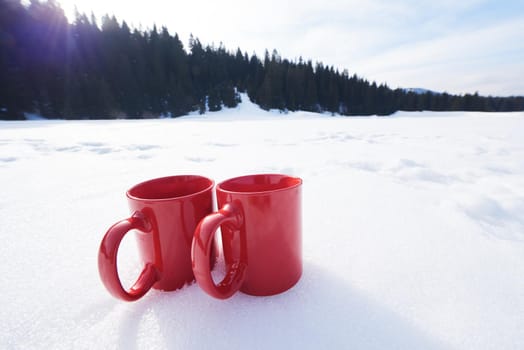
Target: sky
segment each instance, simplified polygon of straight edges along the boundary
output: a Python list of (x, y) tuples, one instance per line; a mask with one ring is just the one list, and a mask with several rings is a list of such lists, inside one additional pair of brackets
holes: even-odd
[(327, 2), (309, 0), (219, 1), (192, 0), (183, 2), (154, 0), (139, 2), (103, 0), (59, 0), (69, 18), (73, 19), (75, 5), (81, 13), (100, 15), (111, 14), (133, 26), (143, 29), (166, 26), (171, 34), (177, 33), (186, 47), (191, 33), (204, 44), (224, 45), (228, 50), (235, 51), (238, 47), (245, 52), (263, 57), (265, 50), (277, 50), (283, 58), (294, 60), (300, 57), (348, 72), (378, 83), (386, 83), (393, 88), (424, 88), (436, 91), (458, 94), (477, 92), (482, 95), (524, 95), (524, 1), (484, 0), (443, 0), (428, 2), (413, 0), (390, 1), (386, 0), (331, 0)]

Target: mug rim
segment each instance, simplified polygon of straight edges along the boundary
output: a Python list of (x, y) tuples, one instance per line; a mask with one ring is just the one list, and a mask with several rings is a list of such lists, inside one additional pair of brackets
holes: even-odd
[[(138, 183), (134, 185), (126, 191), (127, 198), (138, 201), (148, 201), (159, 202), (177, 200), (188, 198), (196, 195), (201, 194), (213, 189), (215, 185), (215, 180), (200, 175), (186, 174), (182, 174), (180, 175), (174, 175), (155, 178), (143, 181)], [(148, 185), (157, 182), (165, 181), (169, 179), (174, 179), (176, 178), (198, 178), (206, 180), (210, 183), (202, 190), (185, 195), (179, 196), (174, 196), (163, 198), (147, 198), (134, 195), (131, 193), (139, 187)]]
[[(216, 189), (217, 192), (227, 193), (231, 194), (240, 195), (255, 195), (268, 194), (272, 193), (285, 191), (293, 189), (299, 187), (303, 184), (303, 180), (300, 177), (277, 173), (262, 173), (258, 174), (254, 174), (239, 176), (227, 179), (217, 184)], [(230, 182), (237, 181), (241, 179), (257, 177), (263, 177), (261, 176), (279, 177), (292, 179), (297, 182), (292, 185), (281, 188), (267, 190), (255, 191), (237, 191), (225, 189), (222, 187)]]

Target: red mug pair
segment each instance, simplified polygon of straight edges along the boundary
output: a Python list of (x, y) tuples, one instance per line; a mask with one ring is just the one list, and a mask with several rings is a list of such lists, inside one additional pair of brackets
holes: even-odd
[[(238, 291), (257, 296), (268, 296), (286, 291), (298, 282), (302, 273), (301, 210), (301, 178), (277, 174), (260, 174), (233, 178), (216, 185), (217, 211), (213, 213), (213, 180), (201, 176), (189, 175), (174, 176), (155, 179), (138, 184), (126, 192), (131, 216), (113, 225), (106, 233), (99, 248), (98, 265), (100, 276), (106, 288), (113, 296), (128, 301), (137, 300), (152, 288), (167, 291), (176, 290), (195, 280), (202, 289), (213, 297), (223, 299), (228, 298)], [(145, 266), (131, 289), (125, 290), (118, 275), (117, 254), (121, 240), (131, 230), (135, 230), (140, 256)], [(216, 261), (215, 233), (220, 226), (222, 237), (222, 248), (226, 269), (224, 279), (217, 284), (212, 280), (211, 271)]]

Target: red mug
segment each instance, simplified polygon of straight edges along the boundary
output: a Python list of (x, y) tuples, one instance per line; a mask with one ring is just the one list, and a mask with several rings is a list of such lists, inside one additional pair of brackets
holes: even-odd
[[(194, 280), (191, 258), (191, 245), (194, 231), (199, 221), (213, 211), (213, 180), (201, 176), (181, 175), (148, 180), (133, 187), (126, 193), (130, 210), (132, 214), (129, 218), (119, 221), (108, 230), (101, 243), (98, 255), (98, 266), (101, 279), (108, 291), (115, 297), (128, 301), (138, 300), (151, 288), (167, 291), (175, 290)], [(117, 254), (121, 240), (130, 230), (136, 230), (137, 245), (144, 267), (134, 285), (128, 290), (123, 289), (117, 270)], [(212, 268), (214, 256), (210, 256), (207, 268)], [(212, 255), (217, 253), (213, 250)]]
[[(302, 273), (301, 204), (301, 179), (284, 175), (272, 174), (262, 174), (239, 177), (227, 180), (217, 185), (216, 193), (219, 210), (205, 217), (197, 226), (192, 245), (192, 267), (197, 282), (202, 289), (212, 296), (221, 299), (227, 299), (239, 290), (244, 293), (257, 296), (265, 296), (277, 294), (286, 291), (297, 283)], [(214, 234), (220, 226), (222, 236), (223, 254), (226, 267), (225, 277), (218, 285), (212, 279), (209, 261), (213, 252)]]

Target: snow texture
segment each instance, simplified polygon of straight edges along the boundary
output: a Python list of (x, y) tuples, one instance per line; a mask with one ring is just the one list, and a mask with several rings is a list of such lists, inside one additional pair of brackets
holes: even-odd
[[(262, 111), (245, 100), (237, 109), (173, 119), (130, 121), (48, 121), (0, 122), (0, 239), (2, 286), (0, 316), (0, 347), (4, 349), (416, 349), (524, 349), (524, 113), (397, 113), (391, 117), (333, 117), (301, 112), (284, 114)], [(175, 292), (151, 291), (137, 302), (127, 303), (112, 298), (99, 280), (96, 257), (100, 240), (110, 224), (129, 215), (124, 194), (130, 186), (147, 179), (176, 174), (201, 174), (219, 181), (239, 175), (270, 172), (303, 177), (303, 277), (293, 289), (273, 297), (254, 297), (239, 293), (224, 301), (210, 298), (195, 283)], [(122, 242), (118, 269), (129, 286), (141, 268), (132, 235)]]

